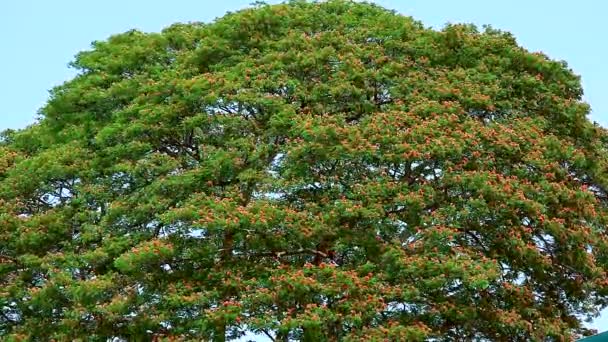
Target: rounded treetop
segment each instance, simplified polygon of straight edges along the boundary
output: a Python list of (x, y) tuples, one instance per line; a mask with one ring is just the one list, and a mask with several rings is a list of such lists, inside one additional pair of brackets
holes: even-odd
[(582, 320), (597, 314), (607, 303), (608, 133), (588, 121), (579, 78), (563, 63), (521, 48), (509, 33), (466, 25), (449, 25), (437, 32), (412, 19), (372, 4), (349, 1), (293, 1), (278, 5), (259, 4), (208, 23), (175, 24), (159, 33), (126, 32), (98, 42), (71, 62), (80, 74), (54, 90), (37, 123), (21, 131), (3, 133), (0, 145), (0, 336), (15, 340), (157, 340), (161, 338), (223, 341), (257, 333), (278, 341), (351, 341), (494, 340), (498, 341), (563, 340), (587, 333)]

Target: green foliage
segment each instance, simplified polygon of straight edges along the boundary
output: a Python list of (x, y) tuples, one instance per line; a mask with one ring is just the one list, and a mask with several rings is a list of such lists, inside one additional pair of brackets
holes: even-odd
[(511, 35), (488, 27), (481, 31), (471, 25), (450, 25), (436, 32), (415, 21), (371, 4), (346, 1), (309, 2), (293, 1), (279, 5), (256, 4), (253, 8), (226, 15), (210, 24), (176, 24), (155, 35), (131, 31), (94, 44), (91, 50), (80, 53), (72, 64), (80, 74), (54, 90), (38, 124), (0, 135), (0, 337), (11, 341), (88, 340), (230, 340), (251, 332), (268, 335), (277, 341), (410, 341), (435, 340), (558, 341), (585, 334), (582, 319), (596, 315), (608, 299), (608, 134), (588, 121), (579, 78), (562, 63), (520, 48)]

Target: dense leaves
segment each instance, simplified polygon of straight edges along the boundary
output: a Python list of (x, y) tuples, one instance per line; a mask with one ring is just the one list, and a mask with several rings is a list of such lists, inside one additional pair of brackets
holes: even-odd
[(132, 31), (112, 37), (79, 54), (72, 64), (81, 73), (53, 91), (38, 123), (20, 131), (5, 131), (0, 140), (0, 337), (13, 341), (84, 340), (228, 340), (255, 333), (277, 341), (443, 340), (560, 341), (585, 333), (583, 319), (595, 316), (608, 299), (608, 134), (588, 121), (579, 80), (565, 65), (519, 47), (509, 33), (463, 25), (449, 25), (440, 31), (428, 30), (418, 22), (370, 4), (341, 1), (314, 3), (295, 1), (279, 5), (262, 5), (227, 15), (210, 24), (176, 24), (155, 35)]

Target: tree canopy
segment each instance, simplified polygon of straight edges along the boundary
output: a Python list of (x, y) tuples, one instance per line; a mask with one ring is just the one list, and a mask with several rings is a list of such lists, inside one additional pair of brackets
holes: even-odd
[(174, 24), (160, 33), (126, 32), (92, 44), (92, 48), (77, 55), (71, 65), (80, 73), (54, 90), (37, 123), (19, 131), (6, 131), (0, 138), (0, 337), (9, 341), (88, 340), (230, 340), (255, 332), (275, 341), (470, 341), (562, 341), (587, 333), (583, 323), (606, 306), (608, 297), (608, 133), (588, 120), (579, 78), (564, 63), (521, 48), (510, 33), (467, 25), (449, 25), (437, 32), (408, 17), (372, 4), (335, 0), (324, 2), (293, 1), (277, 5), (258, 4), (207, 23)]

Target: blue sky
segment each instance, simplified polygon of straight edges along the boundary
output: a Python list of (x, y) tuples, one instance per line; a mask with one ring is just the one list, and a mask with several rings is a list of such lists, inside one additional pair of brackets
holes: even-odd
[[(229, 11), (246, 7), (253, 0), (225, 0), (221, 1), (175, 0), (168, 1), (122, 0), (88, 1), (70, 0), (0, 0), (0, 128), (21, 128), (33, 122), (37, 111), (46, 101), (49, 89), (72, 77), (75, 73), (66, 66), (77, 52), (88, 48), (91, 41), (104, 39), (112, 34), (135, 28), (145, 31), (158, 31), (174, 22), (197, 21), (209, 21)], [(553, 58), (566, 60), (576, 73), (582, 76), (586, 99), (592, 106), (592, 119), (608, 127), (608, 97), (603, 94), (608, 87), (608, 63), (604, 63), (608, 45), (600, 41), (608, 36), (608, 27), (605, 22), (605, 14), (608, 10), (608, 2), (597, 0), (514, 0), (508, 1), (462, 0), (458, 1), (440, 0), (376, 0), (379, 4), (420, 20), (426, 25), (440, 28), (447, 22), (466, 22), (480, 25), (488, 24), (514, 33), (521, 45), (535, 51), (543, 51)]]
[[(94, 1), (68, 0), (0, 0), (0, 130), (8, 128), (21, 128), (34, 122), (37, 110), (45, 103), (49, 89), (71, 78), (75, 73), (66, 66), (77, 52), (88, 48), (92, 40), (102, 40), (113, 34), (135, 28), (145, 31), (158, 31), (174, 22), (209, 21), (231, 10), (237, 10), (248, 5), (252, 0), (203, 1), (199, 0), (116, 0)], [(498, 0), (494, 1), (480, 0), (376, 0), (379, 4), (422, 21), (425, 25), (440, 28), (447, 22), (460, 23), (490, 24), (494, 27), (512, 32), (523, 46), (534, 51), (542, 51), (555, 59), (566, 60), (574, 71), (582, 77), (586, 101), (592, 105), (591, 119), (608, 127), (608, 65), (605, 61), (608, 54), (608, 44), (601, 41), (608, 39), (608, 26), (606, 22), (608, 2), (597, 0)], [(608, 331), (608, 314), (593, 323), (595, 328)]]

